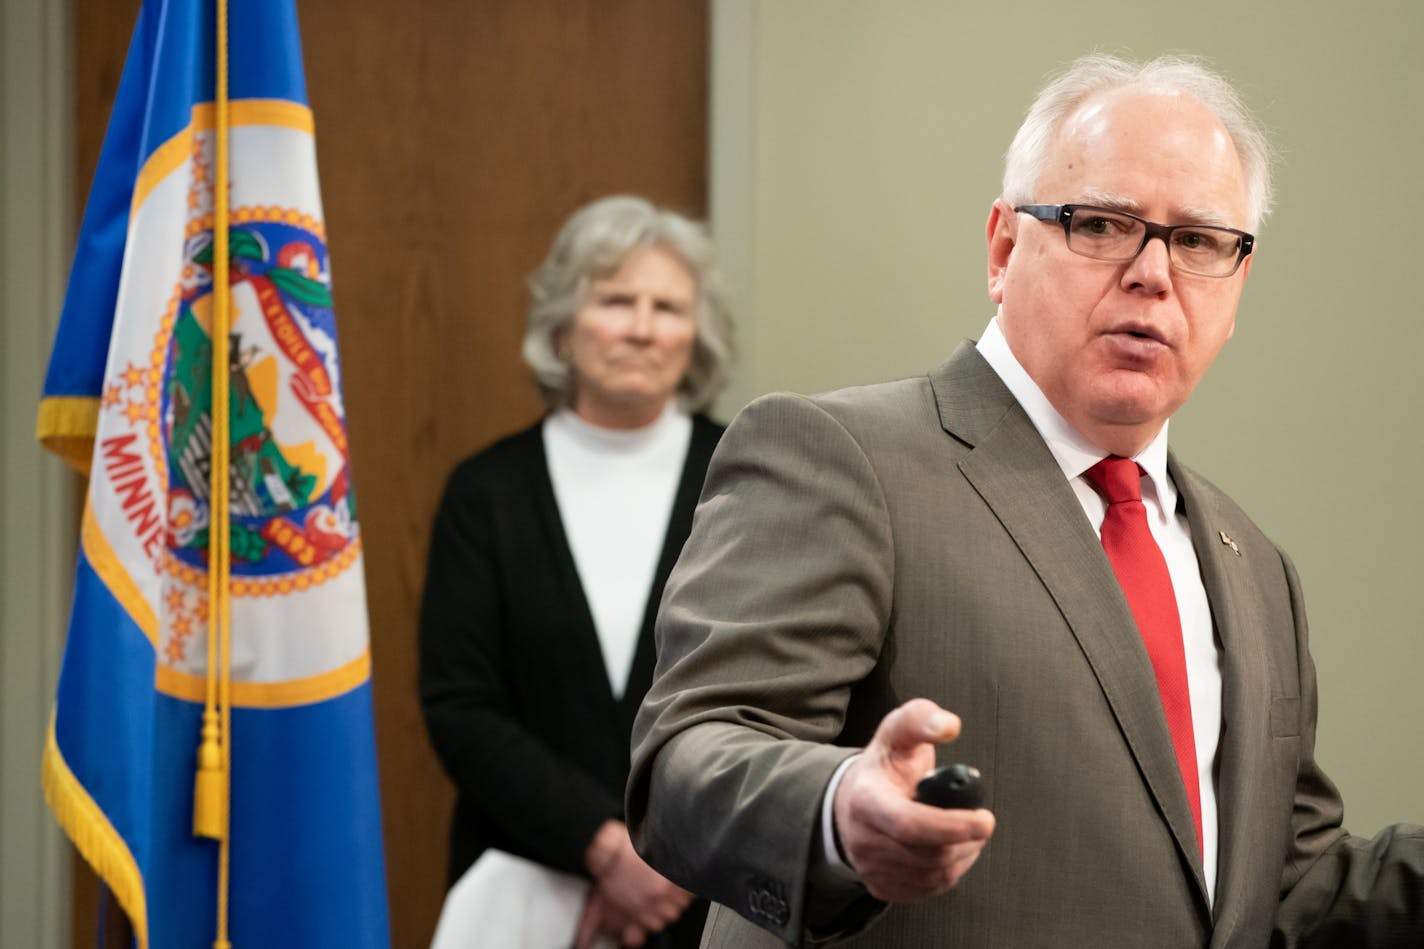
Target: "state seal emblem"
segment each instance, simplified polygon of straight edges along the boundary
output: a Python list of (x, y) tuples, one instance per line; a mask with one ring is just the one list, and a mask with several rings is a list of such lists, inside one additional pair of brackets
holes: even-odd
[[(229, 218), (228, 453), (232, 702), (236, 705), (276, 707), (322, 700), (350, 689), (370, 672), (362, 550), (352, 481), (326, 242), (314, 175), (279, 188), (272, 155), (310, 153), (309, 113), (265, 103), (235, 109), (233, 197)], [(173, 697), (201, 703), (208, 669), (210, 492), (213, 452), (213, 387), (214, 216), (211, 201), (212, 137), (203, 114), (193, 130), (164, 147), (133, 223), (133, 239), (173, 249), (173, 256), (151, 255), (128, 260), (122, 307), (145, 316), (119, 325), (110, 348), (94, 462), (94, 519), (85, 543), (102, 576), (149, 636), (157, 655), (156, 688)]]
[[(236, 318), (230, 342), (230, 455), (232, 570), (235, 577), (268, 577), (301, 574), (337, 558), (354, 540), (355, 509), (347, 471), (348, 461), (325, 247), (316, 234), (277, 211), (255, 221), (250, 213), (230, 230), (231, 278)], [(212, 232), (204, 230), (188, 240), (185, 274), (169, 350), (163, 411), (170, 511), (168, 547), (178, 562), (194, 567), (206, 564), (208, 491), (212, 454), (210, 301), (212, 285)]]

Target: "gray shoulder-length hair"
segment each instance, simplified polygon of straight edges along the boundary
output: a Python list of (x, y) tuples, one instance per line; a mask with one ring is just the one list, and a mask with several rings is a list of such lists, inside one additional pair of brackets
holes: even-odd
[(1061, 123), (1087, 98), (1102, 91), (1128, 87), (1185, 94), (1201, 102), (1223, 123), (1235, 146), (1245, 175), (1248, 220), (1245, 228), (1254, 232), (1269, 213), (1272, 201), (1272, 151), (1266, 134), (1231, 83), (1200, 59), (1170, 55), (1137, 62), (1106, 54), (1094, 54), (1078, 58), (1039, 92), (1007, 151), (1002, 196), (1012, 205), (1032, 203), (1038, 199), (1034, 192), (1045, 165), (1053, 137)]
[(600, 199), (578, 209), (563, 225), (544, 261), (527, 279), (531, 300), (522, 348), (523, 359), (532, 371), (542, 397), (552, 409), (572, 404), (574, 382), (570, 365), (558, 352), (557, 335), (571, 325), (591, 282), (615, 273), (634, 249), (656, 247), (670, 252), (684, 264), (697, 286), (695, 321), (696, 329), (689, 366), (676, 391), (681, 406), (690, 413), (706, 410), (725, 383), (733, 352), (733, 327), (713, 244), (703, 226), (672, 211), (658, 208), (640, 197), (621, 195)]

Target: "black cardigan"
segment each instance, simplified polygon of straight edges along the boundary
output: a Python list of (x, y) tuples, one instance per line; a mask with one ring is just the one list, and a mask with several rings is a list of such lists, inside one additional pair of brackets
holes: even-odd
[(582, 857), (597, 828), (609, 818), (622, 819), (632, 721), (655, 671), (653, 625), (666, 580), (688, 534), (710, 457), (723, 429), (703, 416), (695, 416), (688, 451), (623, 697), (613, 698), (596, 632), (560, 518), (548, 470), (540, 424), (506, 438), (460, 463), (452, 472), (434, 521), (420, 621), (420, 696), (432, 745), (459, 792), (452, 826), (449, 870), (451, 883), (489, 846), (562, 870), (586, 875)]

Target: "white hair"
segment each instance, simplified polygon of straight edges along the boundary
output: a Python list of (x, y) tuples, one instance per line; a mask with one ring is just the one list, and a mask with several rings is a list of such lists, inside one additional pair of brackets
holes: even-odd
[(696, 332), (688, 368), (676, 390), (681, 406), (691, 413), (706, 410), (725, 383), (733, 352), (733, 326), (712, 241), (702, 225), (675, 212), (658, 208), (641, 197), (622, 195), (599, 199), (576, 210), (561, 228), (545, 260), (528, 278), (531, 300), (522, 352), (546, 403), (553, 409), (571, 404), (573, 383), (569, 362), (557, 351), (556, 336), (571, 325), (591, 281), (612, 275), (636, 249), (655, 247), (668, 251), (686, 267), (697, 288), (695, 320)]
[(1035, 203), (1037, 182), (1045, 169), (1050, 146), (1059, 127), (1087, 98), (1100, 92), (1127, 87), (1184, 94), (1198, 100), (1222, 122), (1234, 144), (1245, 175), (1247, 206), (1247, 229), (1254, 232), (1270, 212), (1272, 201), (1272, 149), (1263, 129), (1229, 81), (1200, 60), (1181, 56), (1163, 56), (1140, 63), (1105, 54), (1094, 54), (1077, 59), (1043, 87), (1033, 102), (1006, 153), (1002, 196), (1012, 205)]

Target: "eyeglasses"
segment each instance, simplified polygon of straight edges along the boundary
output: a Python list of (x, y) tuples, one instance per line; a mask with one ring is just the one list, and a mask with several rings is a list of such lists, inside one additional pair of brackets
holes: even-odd
[(1013, 208), (1016, 212), (1028, 214), (1039, 220), (1062, 224), (1069, 251), (1098, 260), (1123, 262), (1135, 259), (1153, 238), (1162, 238), (1171, 263), (1177, 270), (1196, 275), (1219, 278), (1231, 276), (1254, 248), (1254, 235), (1232, 228), (1198, 225), (1161, 225), (1121, 211), (1080, 204), (1024, 205)]

